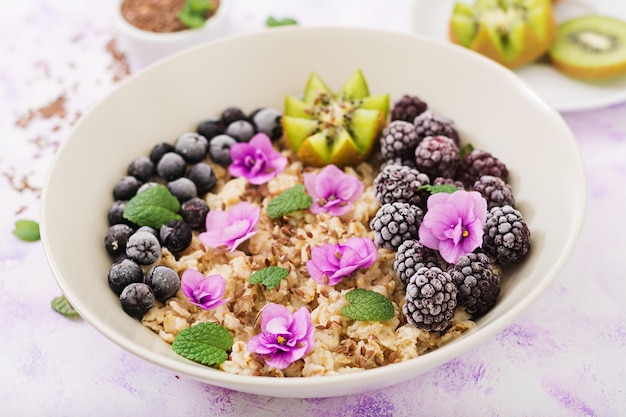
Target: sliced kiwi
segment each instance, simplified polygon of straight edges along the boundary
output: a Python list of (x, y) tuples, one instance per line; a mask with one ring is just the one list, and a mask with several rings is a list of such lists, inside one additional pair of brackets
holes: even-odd
[(357, 70), (353, 73), (335, 95), (315, 72), (308, 78), (302, 100), (289, 96), (285, 98), (285, 107), (282, 122), (284, 134), (291, 149), (305, 165), (320, 166), (331, 164), (339, 166), (355, 165), (369, 157), (386, 122), (389, 105), (389, 94), (370, 95), (368, 85), (361, 71)]
[(451, 41), (482, 54), (510, 68), (515, 68), (533, 61), (547, 52), (556, 35), (556, 24), (550, 0), (476, 0), (473, 5), (457, 2), (454, 7), (449, 26), (449, 36)]
[(608, 79), (626, 74), (626, 22), (611, 17), (596, 15), (588, 15), (567, 20), (558, 26), (557, 38), (549, 52), (549, 56), (554, 66), (564, 73), (574, 78), (589, 79)]

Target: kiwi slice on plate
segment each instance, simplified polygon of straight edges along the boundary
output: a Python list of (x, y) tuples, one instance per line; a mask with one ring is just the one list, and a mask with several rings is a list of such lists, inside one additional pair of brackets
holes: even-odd
[(516, 68), (536, 60), (547, 52), (556, 36), (556, 22), (550, 0), (475, 0), (474, 5), (461, 2), (457, 2), (454, 7), (449, 25), (449, 37), (452, 42), (461, 45), (484, 55), (509, 68)]
[(559, 25), (556, 39), (549, 52), (549, 56), (554, 66), (565, 74), (575, 78), (598, 80), (611, 78), (626, 74), (626, 22), (611, 17), (596, 15), (588, 15), (567, 20)]

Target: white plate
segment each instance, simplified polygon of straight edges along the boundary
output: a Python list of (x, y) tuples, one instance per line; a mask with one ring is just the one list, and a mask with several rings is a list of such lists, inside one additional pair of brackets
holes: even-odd
[[(514, 70), (524, 81), (531, 88), (556, 110), (564, 112), (594, 109), (626, 101), (626, 76), (611, 80), (594, 82), (589, 82), (577, 80), (567, 77), (546, 63), (539, 62)], [(416, 0), (412, 18), (413, 28), (416, 33), (443, 40), (448, 40), (448, 23), (456, 0)], [(602, 14), (626, 20), (626, 3), (622, 0), (562, 0), (555, 8), (556, 17), (559, 22), (574, 17), (587, 14)], [(474, 0), (457, 0), (470, 3)]]

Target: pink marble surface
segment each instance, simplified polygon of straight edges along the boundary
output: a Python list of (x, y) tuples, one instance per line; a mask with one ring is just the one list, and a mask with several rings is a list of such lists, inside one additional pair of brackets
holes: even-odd
[[(439, 368), (392, 388), (352, 396), (326, 399), (296, 400), (255, 396), (213, 387), (174, 374), (133, 356), (104, 337), (83, 320), (70, 320), (52, 311), (50, 301), (61, 293), (48, 267), (41, 243), (25, 243), (11, 235), (16, 219), (39, 219), (39, 194), (55, 151), (79, 117), (138, 67), (119, 59), (112, 19), (114, 1), (80, 0), (23, 0), (0, 4), (0, 193), (3, 199), (0, 220), (0, 319), (3, 337), (0, 346), (0, 415), (15, 416), (156, 416), (270, 416), (277, 415), (324, 416), (626, 416), (626, 327), (624, 323), (626, 284), (622, 265), (626, 224), (623, 219), (626, 200), (626, 102), (600, 109), (563, 115), (576, 137), (589, 176), (589, 207), (577, 248), (552, 286), (524, 315), (487, 342)], [(302, 25), (339, 24), (409, 31), (410, 0), (394, 0), (391, 10), (384, 0), (334, 2), (326, 1), (284, 1), (234, 0), (231, 33), (244, 33), (261, 29), (267, 15), (296, 17)], [(361, 13), (350, 13), (357, 4)]]

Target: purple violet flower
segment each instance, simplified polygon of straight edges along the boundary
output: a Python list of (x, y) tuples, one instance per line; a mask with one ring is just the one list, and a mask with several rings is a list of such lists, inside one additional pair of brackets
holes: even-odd
[(421, 244), (431, 249), (438, 250), (444, 260), (449, 263), (454, 264), (463, 256), (469, 254), (482, 245), (483, 237), (483, 226), (486, 220), (487, 210), (487, 203), (480, 193), (473, 191), (458, 190), (453, 193), (437, 193), (430, 196), (427, 201), (427, 210), (419, 229), (419, 240)]
[(217, 307), (230, 300), (228, 299), (223, 299), (226, 289), (226, 283), (224, 278), (219, 274), (204, 276), (200, 271), (188, 269), (183, 272), (181, 279), (181, 287), (183, 294), (189, 298), (189, 302), (200, 307), (205, 310), (209, 310)]
[(321, 284), (331, 286), (340, 282), (342, 278), (351, 274), (358, 269), (365, 268), (373, 265), (377, 257), (377, 249), (372, 240), (366, 238), (352, 237), (345, 241), (344, 244), (336, 244), (328, 243), (315, 247), (311, 247), (311, 258), (306, 264), (307, 270), (312, 279)]
[(237, 143), (232, 145), (230, 149), (230, 154), (232, 162), (228, 169), (229, 173), (234, 177), (245, 177), (252, 184), (258, 185), (266, 183), (284, 170), (287, 164), (287, 158), (273, 148), (270, 138), (265, 133), (258, 133), (247, 143)]
[(200, 240), (205, 246), (216, 248), (221, 247), (225, 247), (232, 252), (244, 241), (253, 236), (256, 232), (256, 228), (260, 215), (260, 208), (248, 202), (241, 202), (232, 206), (229, 211), (213, 210), (209, 211), (206, 217), (206, 231), (198, 235)]
[(247, 349), (251, 352), (263, 355), (267, 365), (279, 369), (284, 369), (307, 354), (314, 346), (314, 335), (312, 321), (310, 313), (306, 307), (301, 307), (292, 315), (286, 307), (278, 304), (270, 303), (265, 306), (262, 311), (261, 322), (262, 333), (252, 336), (247, 343)]
[(334, 165), (328, 165), (317, 174), (309, 173), (304, 175), (304, 183), (308, 194), (312, 197), (313, 202), (309, 210), (315, 214), (326, 212), (331, 215), (336, 216), (340, 216), (346, 213), (350, 210), (352, 204), (359, 198), (363, 191), (364, 187), (361, 181), (352, 175), (346, 174), (340, 169)]

